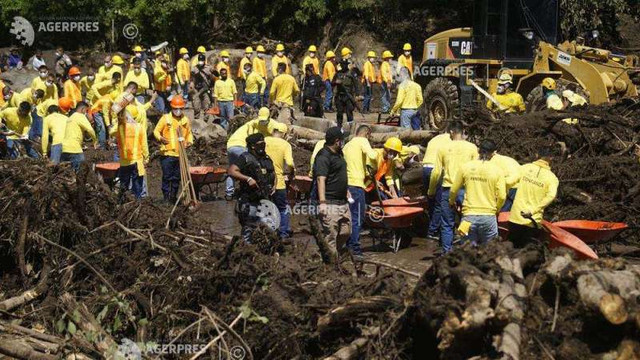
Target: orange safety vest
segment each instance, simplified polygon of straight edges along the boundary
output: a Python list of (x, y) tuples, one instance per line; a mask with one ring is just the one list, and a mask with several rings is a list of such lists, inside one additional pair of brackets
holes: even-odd
[(375, 180), (377, 181), (371, 181), (364, 191), (369, 192), (375, 189), (375, 184), (378, 182), (385, 176), (389, 169), (392, 162), (393, 161), (385, 160), (378, 164), (378, 169), (375, 175)]
[(126, 123), (124, 126), (118, 125), (118, 134), (117, 141), (121, 165), (125, 166), (130, 165), (134, 162), (138, 164), (138, 172), (140, 176), (144, 176), (144, 168), (142, 164), (143, 157), (142, 150), (144, 148), (141, 125), (130, 123)]

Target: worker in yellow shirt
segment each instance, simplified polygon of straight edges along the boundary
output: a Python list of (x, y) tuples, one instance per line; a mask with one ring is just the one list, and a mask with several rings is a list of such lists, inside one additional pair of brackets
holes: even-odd
[(516, 195), (518, 186), (521, 176), (521, 165), (514, 159), (508, 156), (502, 155), (497, 152), (491, 157), (491, 162), (496, 164), (502, 171), (505, 177), (505, 181), (507, 197), (503, 206), (500, 211), (503, 212), (509, 212), (511, 208)]
[(97, 138), (95, 132), (88, 119), (87, 114), (89, 107), (87, 103), (81, 101), (76, 104), (75, 112), (68, 118), (64, 139), (62, 145), (62, 152), (61, 161), (66, 162), (70, 162), (73, 169), (77, 172), (85, 158), (83, 152), (83, 143), (85, 134), (91, 137), (94, 147), (97, 148)]
[(34, 141), (39, 142), (42, 134), (42, 117), (38, 115), (37, 106), (43, 101), (44, 93), (42, 89), (26, 88), (20, 92), (20, 96), (22, 100), (27, 102), (31, 105), (32, 111), (32, 124), (30, 128), (29, 139)]
[(287, 73), (286, 72), (286, 64), (281, 62), (278, 66), (278, 74), (274, 79), (271, 86), (269, 97), (270, 101), (280, 106), (286, 105), (293, 108), (293, 99), (300, 91), (294, 77)]
[(558, 94), (556, 93), (557, 85), (556, 81), (552, 78), (548, 77), (544, 78), (541, 84), (546, 102), (547, 109), (559, 111), (564, 109), (565, 105)]
[(96, 82), (107, 81), (112, 79), (114, 73), (120, 73), (120, 81), (124, 80), (123, 68), (124, 62), (123, 58), (119, 55), (112, 55), (114, 56), (107, 55), (104, 60), (104, 65), (99, 68), (96, 77)]
[(526, 111), (526, 107), (523, 99), (521, 95), (513, 90), (513, 76), (503, 71), (499, 78), (496, 92), (491, 95), (500, 105), (496, 104), (491, 100), (487, 100), (487, 108), (492, 111), (508, 113), (522, 113)]
[(186, 104), (185, 101), (181, 96), (177, 95), (172, 98), (170, 103), (171, 109), (171, 113), (163, 115), (158, 122), (153, 132), (155, 139), (161, 143), (160, 152), (161, 156), (162, 178), (162, 191), (165, 200), (175, 204), (178, 195), (178, 191), (180, 182), (179, 142), (183, 142), (185, 147), (191, 146), (194, 140), (191, 128), (190, 120), (183, 112)]
[(391, 111), (392, 114), (400, 114), (400, 125), (404, 128), (410, 128), (417, 130), (421, 128), (421, 122), (418, 110), (423, 103), (422, 89), (420, 85), (412, 80), (406, 67), (400, 69), (400, 83), (398, 87), (398, 92), (396, 101)]
[(285, 69), (285, 73), (291, 75), (291, 71), (290, 62), (288, 58), (284, 54), (285, 49), (283, 44), (277, 44), (276, 49), (276, 55), (272, 57), (271, 62), (271, 73), (274, 78), (279, 75), (279, 64), (285, 64), (286, 68)]
[[(386, 140), (382, 149), (373, 149), (377, 154), (376, 160), (367, 158), (366, 165), (368, 170), (370, 167), (374, 173), (375, 182), (371, 177), (366, 177), (365, 186), (367, 202), (376, 201), (379, 193), (383, 200), (390, 198), (397, 198), (398, 194), (393, 177), (394, 169), (394, 161), (402, 150), (402, 143), (400, 139), (396, 137), (392, 137)], [(376, 191), (376, 183), (380, 187)]]
[(0, 130), (1, 136), (5, 138), (8, 154), (10, 159), (16, 159), (19, 155), (18, 144), (22, 144), (28, 156), (32, 158), (39, 158), (38, 152), (36, 151), (28, 137), (32, 122), (31, 111), (31, 106), (28, 102), (24, 101), (16, 107), (10, 107), (0, 110), (0, 124), (3, 130)]
[(117, 114), (117, 127), (113, 127), (112, 133), (116, 137), (116, 141), (118, 146), (120, 167), (118, 171), (118, 175), (121, 186), (121, 197), (130, 189), (137, 200), (143, 197), (145, 166), (149, 160), (149, 153), (146, 144), (146, 130), (143, 125), (134, 120), (134, 116), (131, 112), (138, 112), (135, 106), (130, 105)]
[(553, 201), (556, 198), (559, 181), (555, 174), (551, 171), (550, 164), (552, 160), (553, 148), (549, 146), (538, 151), (538, 160), (532, 163), (521, 166), (521, 178), (516, 196), (510, 213), (509, 224), (509, 240), (513, 242), (516, 247), (523, 247), (532, 239), (537, 237), (542, 230), (539, 229), (540, 224), (543, 219), (544, 211)]
[(248, 75), (244, 73), (245, 64), (253, 64), (252, 58), (253, 54), (253, 48), (249, 46), (245, 50), (245, 55), (240, 61), (239, 68), (238, 66), (237, 78), (245, 80)]
[(23, 100), (20, 94), (15, 92), (8, 86), (4, 86), (2, 90), (2, 94), (4, 102), (2, 109), (9, 108), (17, 108)]
[(402, 68), (407, 68), (409, 71), (409, 76), (412, 80), (414, 71), (412, 57), (412, 45), (406, 42), (403, 46), (403, 53), (398, 57), (397, 72), (399, 75)]
[(362, 113), (369, 113), (372, 96), (373, 91), (372, 90), (373, 85), (377, 83), (377, 77), (375, 64), (376, 60), (376, 53), (373, 51), (369, 51), (367, 54), (367, 60), (364, 64), (362, 77), (363, 89), (363, 104), (361, 109)]
[(117, 93), (123, 92), (121, 74), (117, 72), (114, 72), (111, 79), (94, 83), (91, 90), (93, 94), (93, 103), (97, 102), (101, 98), (106, 95), (108, 95), (115, 91)]
[(262, 76), (258, 72), (253, 69), (252, 63), (248, 62), (244, 64), (243, 73), (245, 76), (245, 85), (243, 97), (243, 101), (247, 104), (251, 106), (256, 109), (260, 108), (264, 92), (266, 91), (266, 82)]
[(27, 102), (31, 105), (34, 110), (35, 106), (39, 104), (42, 100), (44, 96), (44, 91), (41, 89), (39, 89), (27, 87), (20, 92), (20, 96), (22, 100)]
[(402, 197), (404, 195), (403, 190), (403, 186), (402, 179), (403, 175), (407, 168), (418, 162), (418, 157), (421, 151), (420, 146), (416, 145), (403, 145), (398, 155), (393, 160), (393, 181), (398, 197)]
[[(581, 107), (589, 104), (587, 99), (571, 90), (566, 89), (562, 93), (562, 98), (564, 106), (564, 109), (571, 109), (575, 107)], [(579, 120), (576, 118), (566, 118), (562, 120), (562, 121), (568, 124), (573, 125), (578, 124)]]
[(368, 175), (366, 168), (366, 161), (371, 160), (375, 161), (378, 157), (378, 153), (372, 148), (368, 140), (371, 133), (371, 128), (366, 125), (360, 125), (357, 129), (354, 138), (346, 143), (343, 148), (344, 159), (347, 167), (348, 191), (350, 195), (349, 207), (352, 221), (352, 233), (347, 243), (347, 247), (350, 251), (357, 268), (361, 268), (363, 258), (360, 243), (360, 232), (365, 220), (366, 201), (365, 196), (365, 179)]
[(333, 80), (336, 73), (336, 57), (334, 51), (328, 50), (325, 55), (326, 60), (323, 66), (322, 79), (325, 85), (325, 99), (323, 108), (325, 112), (330, 112), (334, 110), (332, 110), (333, 88)]
[(189, 95), (190, 83), (191, 72), (189, 64), (189, 54), (187, 49), (183, 47), (179, 49), (179, 53), (180, 57), (176, 64), (176, 81), (182, 93), (182, 96), (185, 101), (189, 99)]
[(232, 75), (230, 64), (230, 53), (226, 50), (222, 50), (220, 53), (220, 60), (217, 64), (216, 66), (216, 70), (219, 74), (223, 68), (227, 71), (227, 78), (232, 79)]
[(205, 57), (205, 66), (207, 62), (206, 59), (206, 48), (203, 46), (199, 46), (196, 51), (196, 54), (192, 59), (190, 64), (192, 69), (196, 67), (198, 64), (198, 56), (200, 55), (204, 55)]
[(81, 93), (86, 102), (92, 103), (94, 94), (91, 90), (95, 82), (95, 71), (93, 68), (89, 68), (86, 75), (80, 79), (80, 85)]
[(69, 69), (68, 76), (69, 74), (69, 79), (65, 81), (63, 89), (64, 96), (69, 98), (72, 102), (74, 108), (78, 103), (82, 101), (82, 94), (80, 89), (80, 85), (81, 73), (79, 67), (73, 66)]
[(58, 100), (58, 89), (55, 85), (55, 75), (49, 72), (47, 65), (41, 65), (38, 71), (39, 75), (33, 79), (30, 87), (34, 89), (40, 89), (44, 91), (43, 102), (44, 100), (53, 99)]
[(319, 60), (316, 55), (317, 53), (317, 47), (314, 45), (310, 45), (308, 49), (308, 55), (303, 59), (302, 68), (303, 69), (305, 69), (308, 64), (312, 64), (313, 66), (314, 74), (319, 75), (320, 75), (319, 68)]
[(434, 170), (438, 153), (440, 149), (448, 145), (451, 141), (451, 136), (450, 131), (437, 135), (428, 142), (422, 162), (423, 167), (422, 176), (423, 185), (425, 194), (428, 194), (430, 187), (434, 188), (432, 196), (427, 196), (428, 202), (429, 219), (430, 219), (427, 236), (428, 239), (437, 241), (440, 227), (441, 215), (440, 201), (442, 190), (442, 180), (441, 176), (437, 177), (433, 170)]
[[(453, 183), (459, 169), (465, 164), (478, 158), (478, 149), (475, 145), (465, 140), (464, 130), (462, 124), (458, 122), (454, 122), (450, 124), (449, 130), (451, 137), (451, 142), (439, 149), (436, 158), (436, 163), (433, 172), (432, 178), (439, 179), (442, 174), (442, 190), (440, 200), (441, 217), (440, 230), (440, 236), (442, 248), (442, 253), (448, 253), (452, 248), (454, 233), (455, 212), (449, 205), (449, 200)], [(461, 204), (464, 197), (464, 190), (461, 190), (457, 193), (452, 193), (458, 204)], [(437, 184), (434, 180), (430, 185), (428, 196), (434, 196)]]
[(479, 154), (479, 159), (470, 161), (461, 166), (455, 175), (448, 201), (450, 207), (457, 208), (456, 195), (461, 188), (465, 188), (465, 195), (462, 207), (462, 216), (458, 230), (463, 237), (474, 245), (483, 245), (498, 237), (497, 215), (506, 198), (506, 191), (505, 178), (500, 168), (494, 163), (490, 161), (496, 150), (496, 144), (491, 140), (483, 140), (480, 145)]
[(46, 159), (49, 145), (49, 137), (51, 136), (49, 160), (54, 164), (59, 164), (61, 160), (62, 150), (62, 144), (64, 140), (68, 118), (67, 114), (71, 108), (71, 101), (64, 97), (59, 99), (58, 106), (52, 104), (47, 110), (48, 114), (44, 117), (43, 122), (42, 140), (41, 145), (43, 155)]
[(266, 82), (266, 86), (264, 95), (262, 100), (262, 104), (267, 104), (269, 95), (269, 87), (268, 74), (266, 62), (265, 57), (266, 59), (266, 53), (265, 49), (262, 45), (258, 45), (256, 49), (256, 55), (253, 59), (253, 70), (260, 74)]
[(171, 74), (172, 69), (170, 67), (168, 59), (160, 54), (157, 54), (154, 66), (154, 88), (158, 95), (154, 106), (162, 115), (168, 111), (168, 96), (169, 98), (172, 83)]
[(107, 129), (111, 127), (112, 122), (111, 115), (111, 108), (114, 102), (119, 95), (119, 91), (115, 90), (110, 93), (102, 96), (96, 101), (94, 103), (91, 108), (91, 112), (99, 145), (101, 149), (106, 149), (107, 145)]
[(390, 112), (391, 106), (391, 91), (393, 83), (393, 76), (391, 64), (390, 62), (394, 55), (389, 51), (385, 50), (382, 55), (382, 62), (380, 66), (381, 90), (381, 113), (386, 114)]
[(214, 87), (214, 107), (218, 107), (220, 110), (220, 125), (225, 129), (227, 129), (229, 119), (234, 116), (234, 103), (237, 99), (237, 88), (234, 80), (228, 78), (228, 72), (226, 68), (222, 68), (220, 72), (220, 79), (215, 82)]
[[(250, 135), (257, 133), (261, 133), (265, 136), (271, 136), (277, 123), (275, 120), (270, 119), (270, 112), (267, 107), (263, 107), (259, 110), (257, 119), (251, 120), (246, 123), (236, 130), (229, 138), (227, 142), (227, 152), (229, 165), (235, 164), (241, 154), (247, 151), (246, 144), (246, 138)], [(233, 197), (235, 190), (234, 182), (231, 177), (227, 177), (226, 182), (226, 198), (229, 202)]]
[(277, 232), (281, 240), (291, 236), (290, 222), (291, 212), (288, 205), (287, 194), (287, 188), (285, 180), (285, 173), (288, 169), (288, 176), (291, 181), (295, 178), (295, 166), (293, 158), (291, 144), (283, 138), (287, 131), (286, 124), (276, 122), (271, 136), (265, 136), (266, 153), (272, 161), (276, 178), (276, 182), (275, 191), (272, 196), (273, 201), (280, 213), (280, 226)]
[(142, 61), (138, 58), (134, 58), (132, 64), (133, 68), (129, 70), (125, 78), (124, 83), (127, 84), (134, 82), (138, 85), (137, 88), (137, 92), (135, 96), (138, 101), (142, 103), (146, 102), (146, 92), (150, 87), (149, 81), (149, 77), (145, 69), (142, 69)]

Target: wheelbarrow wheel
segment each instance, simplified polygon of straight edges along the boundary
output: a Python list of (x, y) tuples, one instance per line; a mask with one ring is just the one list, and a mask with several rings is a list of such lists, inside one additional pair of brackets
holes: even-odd
[(403, 249), (408, 248), (411, 246), (413, 236), (414, 235), (406, 231), (401, 231), (400, 238), (401, 242), (400, 243), (399, 249)]

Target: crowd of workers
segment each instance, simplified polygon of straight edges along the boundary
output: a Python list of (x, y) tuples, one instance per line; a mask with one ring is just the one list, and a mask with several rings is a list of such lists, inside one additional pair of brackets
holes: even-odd
[[(396, 70), (391, 67), (392, 52), (383, 51), (381, 67), (376, 66), (376, 54), (370, 50), (361, 74), (351, 59), (352, 51), (343, 47), (340, 62), (332, 51), (327, 51), (321, 73), (316, 46), (310, 46), (302, 64), (305, 74), (300, 87), (291, 73), (291, 64), (280, 43), (271, 61), (271, 71), (267, 73), (264, 47), (258, 45), (255, 58), (252, 48), (247, 48), (236, 73), (231, 70), (229, 52), (223, 50), (215, 67), (207, 64), (206, 49), (201, 46), (192, 60), (186, 47), (179, 50), (180, 57), (173, 67), (168, 55), (160, 51), (151, 56), (139, 46), (134, 47), (134, 54), (127, 63), (120, 55), (106, 56), (102, 66), (84, 72), (59, 48), (53, 71), (43, 62), (37, 64), (38, 74), (29, 87), (18, 93), (0, 81), (0, 118), (8, 156), (13, 159), (19, 156), (19, 143), (29, 157), (43, 156), (55, 164), (67, 160), (76, 170), (84, 160), (83, 145), (86, 136), (90, 137), (95, 148), (114, 149), (114, 158), (121, 163), (118, 176), (123, 194), (130, 191), (137, 199), (147, 195), (145, 168), (149, 160), (147, 111), (153, 106), (161, 113), (152, 133), (159, 145), (164, 200), (175, 202), (180, 188), (180, 144), (188, 148), (194, 141), (190, 118), (183, 113), (188, 101), (192, 103), (197, 117), (212, 104), (220, 110), (221, 125), (226, 128), (239, 97), (235, 79), (241, 83), (243, 102), (258, 109), (257, 116), (230, 134), (227, 144), (229, 163), (226, 194), (231, 201), (238, 184), (237, 209), (244, 239), (248, 241), (251, 231), (259, 222), (258, 210), (261, 200), (272, 200), (281, 213), (279, 234), (283, 239), (291, 235), (287, 198), (288, 180), (295, 177), (292, 147), (284, 138), (288, 126), (270, 118), (269, 103), (293, 107), (296, 94), (302, 89), (301, 109), (314, 115), (335, 108), (338, 126), (328, 129), (324, 140), (318, 142), (311, 157), (312, 199), (317, 207), (317, 222), (322, 234), (319, 244), (327, 261), (336, 261), (347, 251), (358, 269), (362, 265), (361, 232), (369, 204), (377, 197), (402, 197), (401, 172), (421, 154), (419, 146), (405, 146), (399, 138), (389, 138), (381, 149), (374, 149), (369, 142), (371, 127), (360, 125), (347, 143), (342, 128), (343, 115), (353, 122), (353, 112), (358, 106), (356, 96), (363, 95), (362, 112), (370, 111), (373, 85), (381, 84), (382, 111), (401, 114), (401, 126), (410, 127), (422, 103), (422, 88), (412, 80), (411, 46), (405, 45)], [(443, 254), (451, 250), (458, 236), (480, 245), (498, 236), (497, 213), (511, 210), (510, 229), (519, 241), (532, 237), (545, 209), (555, 197), (558, 181), (550, 169), (551, 153), (549, 148), (539, 152), (537, 161), (522, 166), (515, 160), (499, 153), (496, 142), (484, 140), (477, 145), (467, 141), (462, 124), (453, 121), (446, 131), (430, 140), (422, 161), (424, 190), (429, 200), (429, 237), (440, 241)], [(521, 96), (513, 92), (511, 75), (502, 74), (498, 89), (486, 106), (508, 112), (520, 112), (525, 109)], [(586, 102), (568, 89), (558, 96), (554, 79), (546, 78), (542, 83), (548, 108), (557, 109)], [(399, 86), (395, 105), (391, 106), (391, 88)], [(456, 228), (456, 213), (461, 217)]]

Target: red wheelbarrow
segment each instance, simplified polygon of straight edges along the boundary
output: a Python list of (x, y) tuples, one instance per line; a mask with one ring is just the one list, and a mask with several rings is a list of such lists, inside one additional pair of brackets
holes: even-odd
[[(401, 197), (397, 198), (383, 200), (383, 205), (385, 208), (390, 207), (420, 207), (424, 209), (426, 208), (428, 203), (427, 199), (423, 197), (419, 197), (414, 199), (407, 197)], [(380, 206), (380, 201), (375, 201), (370, 205), (375, 206)]]
[(540, 225), (548, 231), (550, 240), (549, 248), (555, 248), (561, 246), (572, 249), (581, 259), (598, 259), (597, 255), (587, 244), (577, 237), (569, 232), (545, 220), (543, 220)]
[[(368, 208), (366, 215), (366, 221), (369, 226), (374, 229), (385, 229), (392, 230), (394, 233), (392, 248), (395, 254), (397, 253), (401, 245), (402, 240), (406, 230), (412, 226), (415, 218), (424, 212), (424, 208), (417, 206), (388, 206), (386, 202), (390, 200), (384, 200), (382, 207), (374, 205)], [(393, 201), (398, 199), (389, 199)], [(374, 244), (375, 247), (375, 239)]]
[(624, 223), (598, 221), (584, 220), (566, 220), (564, 221), (554, 222), (553, 225), (557, 226), (576, 236), (586, 243), (589, 244), (594, 244), (610, 242), (619, 234), (624, 230), (628, 229), (628, 225)]
[[(312, 178), (308, 176), (296, 175), (291, 184), (297, 186), (297, 191), (292, 191), (290, 188), (287, 194), (287, 199), (292, 206), (299, 200), (303, 200), (309, 198), (312, 187)], [(285, 181), (289, 181), (287, 176), (285, 176)]]
[(100, 163), (94, 165), (94, 170), (96, 171), (106, 184), (112, 187), (117, 174), (120, 167), (120, 162), (110, 162), (108, 163)]
[[(206, 166), (198, 166), (194, 167), (190, 167), (190, 173), (196, 194), (200, 199), (200, 193), (203, 187), (207, 186), (211, 194), (214, 194), (214, 198), (217, 198), (219, 188), (219, 184), (225, 180), (227, 171), (226, 168)], [(211, 189), (212, 184), (216, 189)]]

